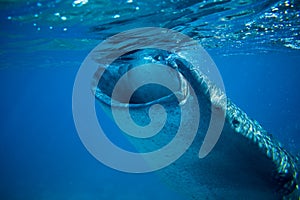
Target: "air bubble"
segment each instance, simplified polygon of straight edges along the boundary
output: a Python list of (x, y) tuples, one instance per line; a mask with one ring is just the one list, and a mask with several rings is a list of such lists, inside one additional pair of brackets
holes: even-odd
[(290, 5), (289, 1), (285, 1), (285, 5), (286, 7), (290, 6)]
[(116, 18), (114, 19), (119, 18), (120, 18), (120, 15), (118, 14), (114, 15), (113, 18)]
[(67, 19), (67, 17), (66, 16), (62, 16), (61, 19), (61, 20), (66, 21)]
[(246, 26), (251, 26), (253, 22), (249, 22), (244, 25)]
[(75, 0), (72, 4), (73, 7), (80, 7), (88, 3), (88, 0)]

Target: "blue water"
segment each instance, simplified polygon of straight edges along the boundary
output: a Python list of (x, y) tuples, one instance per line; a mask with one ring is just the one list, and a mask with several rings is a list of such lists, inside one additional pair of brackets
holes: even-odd
[[(40, 5), (35, 1), (11, 1), (2, 1), (0, 11), (1, 42), (0, 53), (0, 89), (1, 93), (0, 104), (1, 117), (0, 126), (0, 199), (154, 199), (185, 199), (187, 198), (167, 186), (155, 173), (141, 174), (126, 174), (106, 167), (91, 156), (82, 144), (77, 134), (72, 115), (72, 94), (74, 79), (82, 61), (93, 47), (106, 37), (120, 31), (136, 27), (149, 26), (161, 26), (181, 31), (200, 41), (214, 60), (222, 76), (228, 96), (251, 117), (256, 119), (290, 151), (297, 155), (300, 149), (300, 109), (299, 105), (300, 99), (299, 89), (300, 79), (299, 22), (299, 10), (293, 2), (287, 1), (289, 6), (285, 6), (289, 13), (282, 16), (284, 2), (266, 1), (262, 3), (251, 1), (224, 13), (217, 9), (237, 5), (229, 1), (225, 4), (216, 5), (203, 2), (199, 5), (193, 1), (188, 1), (157, 3), (150, 4), (145, 1), (134, 1), (130, 3), (121, 0), (113, 1), (94, 2), (90, 0), (86, 5), (72, 7), (72, 1), (40, 1)], [(233, 16), (235, 12), (240, 13), (253, 10), (244, 16), (217, 22), (213, 19), (217, 16)], [(250, 19), (255, 22), (249, 31), (255, 37), (241, 39), (246, 36), (241, 32)], [(269, 13), (268, 9), (273, 10), (278, 17), (266, 21), (261, 17)], [(256, 28), (260, 25), (270, 28), (259, 37)], [(157, 12), (162, 9), (166, 18), (161, 18)], [(274, 29), (274, 25), (282, 24), (282, 28)], [(201, 6), (209, 5), (202, 13)], [(62, 16), (66, 16), (67, 20), (63, 20)], [(199, 20), (191, 20), (192, 16)], [(210, 32), (213, 37), (206, 35)], [(209, 24), (201, 28), (205, 23)], [(58, 17), (55, 13), (60, 13)]]

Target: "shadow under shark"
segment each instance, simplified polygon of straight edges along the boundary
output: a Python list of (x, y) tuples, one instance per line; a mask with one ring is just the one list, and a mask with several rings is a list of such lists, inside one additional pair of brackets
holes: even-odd
[[(180, 121), (180, 111), (177, 105), (182, 104), (196, 96), (199, 102), (200, 118), (197, 134), (192, 144), (182, 156), (170, 165), (157, 171), (163, 179), (179, 191), (186, 194), (193, 199), (299, 199), (298, 171), (295, 157), (289, 153), (256, 121), (251, 119), (229, 99), (223, 103), (217, 100), (222, 94), (200, 71), (194, 69), (186, 62), (177, 56), (170, 56), (171, 53), (158, 50), (145, 49), (127, 53), (115, 61), (107, 68), (99, 68), (103, 73), (99, 81), (93, 84), (93, 92), (104, 110), (108, 115), (112, 116), (111, 107), (120, 111), (129, 106), (132, 119), (139, 125), (143, 126), (149, 123), (148, 109), (155, 104), (161, 104), (167, 112), (167, 119), (165, 125), (157, 135), (149, 138), (140, 139), (124, 134), (136, 148), (138, 152), (146, 152), (158, 149), (167, 144), (174, 137)], [(135, 67), (134, 63), (158, 63), (171, 66), (175, 63), (178, 71), (191, 85), (189, 86), (181, 84), (180, 76), (173, 77), (174, 84), (179, 84), (178, 91), (182, 93), (184, 97), (179, 101), (168, 89), (155, 85), (149, 85), (138, 89), (132, 96), (129, 103), (123, 102), (122, 95), (116, 96), (112, 100), (112, 95), (115, 84), (126, 72)], [(199, 148), (202, 144), (205, 136), (213, 109), (222, 110), (225, 115), (225, 123), (220, 138), (212, 150), (206, 157), (199, 159)], [(124, 85), (124, 91), (133, 82), (140, 77), (130, 77)], [(193, 108), (187, 108), (192, 110), (187, 118), (193, 120)], [(190, 91), (189, 87), (193, 87), (195, 93), (193, 94), (185, 91)], [(99, 78), (95, 73), (95, 79)]]

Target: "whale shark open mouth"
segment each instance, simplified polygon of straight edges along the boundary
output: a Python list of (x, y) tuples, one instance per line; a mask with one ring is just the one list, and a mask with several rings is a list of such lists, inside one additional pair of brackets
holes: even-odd
[[(137, 74), (131, 75), (125, 75), (126, 83), (123, 87), (121, 91), (114, 96), (114, 99), (111, 99), (112, 93), (115, 85), (118, 80), (128, 71), (132, 69), (136, 66), (148, 63), (157, 63), (166, 64), (165, 62), (161, 62), (164, 56), (168, 56), (168, 52), (161, 51), (157, 52), (157, 50), (153, 49), (149, 49), (146, 51), (141, 50), (139, 51), (135, 51), (122, 56), (113, 63), (111, 67), (107, 71), (103, 68), (99, 68), (99, 70), (95, 75), (96, 79), (100, 71), (104, 73), (99, 83), (94, 83), (94, 91), (99, 100), (103, 101), (108, 104), (112, 103), (116, 106), (126, 106), (127, 104), (125, 96), (126, 91), (130, 90), (133, 86), (133, 83), (143, 78)], [(142, 106), (156, 103), (162, 100), (166, 100), (170, 99), (173, 94), (170, 90), (156, 84), (148, 84), (137, 90), (130, 99), (131, 106)], [(185, 80), (180, 73), (175, 73), (170, 70), (168, 75), (165, 79), (172, 83), (176, 89), (175, 93), (180, 97), (178, 101), (183, 101), (188, 95), (188, 87)], [(151, 70), (150, 66), (147, 70), (146, 68), (148, 76), (158, 76), (161, 74), (157, 74)], [(136, 62), (135, 57), (140, 57), (144, 59), (144, 60), (140, 62)], [(132, 62), (124, 66), (124, 61), (129, 62), (127, 61), (134, 60), (134, 66)]]
[[(166, 51), (150, 49), (132, 51), (120, 57), (107, 67), (100, 67), (95, 76), (96, 81), (100, 71), (103, 73), (99, 81), (93, 83), (93, 91), (97, 100), (109, 114), (111, 107), (123, 108), (121, 107), (131, 107), (133, 119), (138, 123), (143, 124), (144, 109), (158, 103), (164, 106), (166, 110), (170, 110), (167, 116), (173, 118), (161, 131), (161, 136), (143, 140), (141, 144), (136, 139), (129, 137), (130, 141), (135, 145), (138, 151), (150, 151), (161, 146), (164, 141), (173, 137), (172, 130), (177, 128), (175, 123), (181, 112), (175, 112), (177, 104), (184, 104), (191, 95), (189, 86), (185, 82), (184, 76), (191, 84), (195, 91), (197, 98), (201, 99), (199, 107), (201, 114), (198, 133), (191, 147), (177, 161), (165, 168), (158, 171), (163, 179), (179, 191), (188, 195), (194, 199), (299, 199), (298, 171), (295, 157), (290, 154), (256, 121), (251, 119), (228, 98), (225, 106), (222, 100), (222, 92), (198, 70), (191, 69), (188, 63), (181, 60), (178, 56)], [(138, 89), (127, 104), (122, 92), (112, 98), (113, 89), (118, 80), (127, 72), (140, 64), (157, 63), (166, 65), (177, 70), (178, 74), (170, 73), (168, 79), (175, 85), (180, 98), (176, 99), (170, 90), (155, 84), (145, 86)], [(207, 157), (201, 159), (197, 156), (206, 131), (212, 107), (225, 110), (225, 124), (219, 141)], [(125, 91), (133, 85), (131, 84), (141, 78), (140, 76), (131, 76), (123, 86)], [(151, 73), (151, 68), (148, 75), (159, 76), (156, 72)]]

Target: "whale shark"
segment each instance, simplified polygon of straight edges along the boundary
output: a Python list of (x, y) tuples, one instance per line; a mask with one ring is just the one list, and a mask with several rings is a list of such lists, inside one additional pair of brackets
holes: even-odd
[[(201, 112), (197, 128), (197, 133), (192, 143), (178, 159), (169, 165), (156, 171), (166, 183), (191, 199), (295, 199), (299, 199), (299, 186), (298, 163), (297, 158), (291, 154), (269, 133), (255, 120), (251, 118), (228, 98), (224, 96), (223, 92), (198, 69), (193, 68), (190, 63), (184, 61), (180, 57), (169, 52), (154, 49), (144, 49), (130, 52), (115, 60), (110, 66), (100, 67), (94, 76), (95, 80), (92, 84), (92, 91), (104, 112), (113, 119), (113, 108), (120, 113), (129, 108), (131, 117), (137, 124), (144, 126), (148, 124), (150, 119), (148, 113), (151, 106), (158, 104), (162, 105), (167, 113), (167, 118), (158, 135), (142, 139), (129, 136), (124, 133), (125, 137), (133, 144), (137, 152), (146, 152), (158, 149), (167, 144), (173, 139), (180, 122), (181, 112), (177, 105), (185, 105), (197, 98), (199, 107), (185, 107), (189, 112), (185, 113), (187, 120), (183, 122), (185, 127), (190, 127), (196, 116), (193, 111)], [(141, 87), (133, 93), (127, 104), (121, 91), (115, 96), (113, 90), (118, 80), (127, 72), (137, 67), (142, 63), (160, 63), (171, 67), (175, 65), (179, 75), (171, 75), (167, 78), (173, 82), (180, 95), (175, 95), (168, 89), (154, 84)], [(199, 149), (203, 144), (213, 110), (221, 112), (220, 118), (225, 117), (224, 125), (220, 137), (212, 150), (203, 157), (199, 156)], [(127, 77), (123, 84), (123, 91), (127, 91), (135, 81), (142, 77), (136, 76)], [(188, 133), (182, 137), (182, 141), (191, 136)], [(191, 85), (186, 85), (183, 76)], [(154, 76), (160, 76), (155, 71)]]

